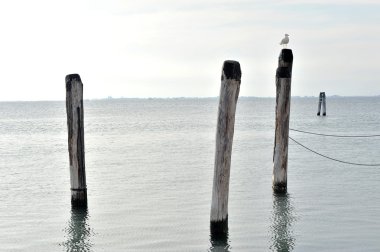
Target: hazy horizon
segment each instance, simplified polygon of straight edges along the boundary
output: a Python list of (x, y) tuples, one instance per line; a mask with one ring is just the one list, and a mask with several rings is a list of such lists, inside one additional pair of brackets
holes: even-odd
[[(107, 100), (130, 99), (139, 99), (143, 100), (152, 99), (216, 99), (220, 97), (218, 96), (205, 96), (201, 97), (201, 96), (197, 97), (183, 96), (177, 96), (175, 97), (109, 97), (89, 98), (85, 98), (82, 100), (87, 101)], [(50, 100), (46, 99), (48, 100), (1, 100), (0, 103), (3, 102), (65, 102), (65, 99), (57, 100)], [(355, 96), (330, 95), (329, 95), (326, 95), (327, 98), (375, 98), (380, 97), (380, 95), (364, 96), (357, 95)], [(273, 96), (239, 96), (239, 99), (251, 98), (266, 99), (274, 99), (277, 97)], [(291, 98), (314, 98), (318, 99), (320, 97), (318, 96), (306, 96), (292, 95)]]

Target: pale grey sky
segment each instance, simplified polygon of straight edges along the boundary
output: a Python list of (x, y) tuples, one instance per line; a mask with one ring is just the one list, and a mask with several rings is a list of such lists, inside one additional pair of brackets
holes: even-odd
[(190, 1), (170, 0), (155, 1), (151, 0), (126, 1), (118, 0), (66, 0), (62, 1), (46, 0), (0, 1), (0, 28), (1, 32), (0, 49), (1, 87), (0, 100), (65, 100), (65, 74), (80, 73), (83, 82), (85, 98), (122, 97), (202, 97), (217, 96), (219, 92), (221, 69), (224, 60), (229, 59), (240, 61), (242, 70), (241, 96), (275, 96), (274, 79), (278, 55), (281, 49), (279, 42), (287, 32), (290, 36), (289, 48), (293, 50), (294, 58), (292, 88), (292, 95), (306, 96), (317, 95), (323, 90), (329, 95), (380, 95), (380, 53), (378, 47), (380, 43), (380, 1), (376, 0), (322, 0), (318, 1), (312, 0), (194, 0)]

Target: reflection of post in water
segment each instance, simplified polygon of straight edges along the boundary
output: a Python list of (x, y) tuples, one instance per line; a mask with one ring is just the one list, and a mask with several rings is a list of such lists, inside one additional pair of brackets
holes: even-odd
[(62, 244), (68, 252), (81, 251), (87, 252), (91, 251), (92, 244), (90, 239), (93, 232), (87, 222), (89, 217), (87, 208), (83, 209), (84, 208), (72, 208), (70, 221), (68, 222), (68, 226), (65, 230), (65, 235), (67, 240)]
[(291, 203), (290, 196), (287, 193), (283, 194), (273, 194), (273, 205), (272, 218), (271, 233), (272, 233), (270, 249), (271, 251), (284, 252), (292, 251), (295, 246), (295, 240), (293, 232), (293, 226), (296, 220), (294, 213), (294, 208)]
[(230, 244), (229, 246), (228, 233), (228, 218), (226, 221), (222, 222), (211, 222), (210, 227), (210, 238), (211, 246), (209, 250), (209, 251), (214, 252), (229, 252)]

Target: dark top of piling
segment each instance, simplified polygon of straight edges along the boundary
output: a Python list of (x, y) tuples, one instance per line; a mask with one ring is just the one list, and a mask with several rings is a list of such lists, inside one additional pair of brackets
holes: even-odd
[(282, 61), (288, 63), (292, 63), (293, 61), (293, 54), (291, 49), (282, 49), (280, 54), (279, 57), (279, 61)]
[(66, 85), (66, 90), (70, 91), (71, 89), (71, 83), (74, 81), (82, 83), (79, 74), (70, 74), (68, 75), (67, 75), (65, 79)]
[(68, 76), (67, 74), (65, 81), (66, 79), (66, 84), (67, 82), (76, 81), (80, 81), (81, 83), (81, 79), (79, 75), (80, 74), (69, 74)]
[(276, 78), (291, 78), (292, 72), (293, 54), (291, 49), (282, 49), (279, 56), (279, 64), (276, 73)]
[[(226, 77), (226, 79), (230, 79), (241, 80), (241, 74), (240, 63), (236, 61), (230, 60), (226, 60), (225, 62), (224, 60), (223, 69), (224, 74)], [(223, 76), (222, 74), (222, 78), (223, 80)]]

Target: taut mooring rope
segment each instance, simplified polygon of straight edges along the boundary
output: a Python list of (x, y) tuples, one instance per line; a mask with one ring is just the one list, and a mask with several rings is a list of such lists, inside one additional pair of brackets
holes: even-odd
[(357, 163), (344, 161), (333, 158), (327, 156), (317, 152), (309, 148), (295, 140), (289, 136), (289, 140), (290, 139), (297, 144), (306, 149), (318, 155), (331, 160), (338, 162), (352, 165), (363, 166), (380, 166), (380, 164), (371, 164)]

